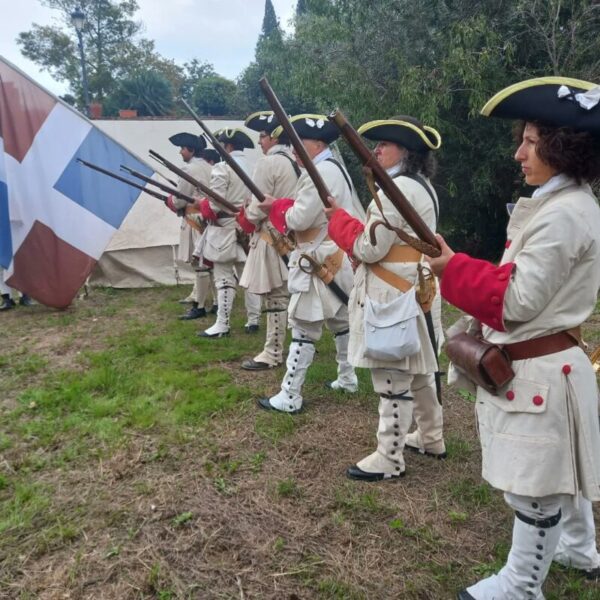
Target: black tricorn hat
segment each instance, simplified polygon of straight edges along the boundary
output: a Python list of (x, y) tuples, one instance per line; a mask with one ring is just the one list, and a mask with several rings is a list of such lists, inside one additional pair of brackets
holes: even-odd
[[(339, 129), (334, 123), (330, 122), (326, 116), (315, 114), (301, 114), (290, 117), (290, 121), (300, 138), (305, 139), (310, 139), (322, 141), (327, 144), (334, 142), (339, 137), (340, 133)], [(271, 133), (272, 137), (280, 137), (283, 132), (283, 127), (278, 127)]]
[(221, 162), (221, 157), (219, 153), (215, 149), (211, 148), (205, 148), (201, 153), (202, 158), (208, 161), (215, 163)]
[(375, 141), (386, 141), (395, 143), (405, 148), (410, 151), (419, 152), (425, 152), (439, 149), (441, 145), (441, 136), (434, 128), (424, 125), (414, 118), (407, 116), (396, 116), (389, 119), (369, 121), (358, 128), (357, 132), (366, 138)]
[(272, 111), (259, 111), (254, 113), (253, 113), (246, 118), (244, 125), (250, 129), (259, 132), (265, 131), (271, 135), (274, 129), (275, 129), (279, 126), (279, 122)]
[(169, 141), (176, 146), (181, 147), (186, 147), (192, 149), (197, 153), (206, 148), (207, 144), (204, 136), (197, 136), (193, 134), (185, 132), (182, 132), (169, 137)]
[(239, 128), (224, 128), (215, 133), (217, 140), (223, 144), (227, 143), (233, 145), (236, 150), (242, 150), (245, 148), (254, 148), (254, 144), (251, 138)]
[(481, 115), (496, 117), (540, 122), (554, 127), (569, 127), (577, 131), (586, 131), (595, 136), (600, 136), (600, 88), (597, 84), (567, 77), (552, 76), (531, 79), (509, 86), (493, 96), (481, 110)]

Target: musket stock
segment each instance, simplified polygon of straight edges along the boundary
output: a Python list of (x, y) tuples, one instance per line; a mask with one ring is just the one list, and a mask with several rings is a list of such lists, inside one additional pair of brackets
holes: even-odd
[(402, 235), (404, 241), (430, 257), (438, 257), (441, 253), (441, 248), (435, 236), (389, 175), (378, 162), (375, 156), (363, 141), (358, 133), (339, 110), (335, 110), (329, 116), (329, 120), (336, 124), (340, 131), (342, 136), (366, 168), (371, 170), (373, 178), (379, 187), (417, 235), (418, 240), (407, 234)]
[(144, 192), (166, 203), (167, 199), (167, 196), (146, 188), (126, 178), (120, 176), (110, 171), (77, 157), (77, 161), (87, 167), (128, 185)]
[(319, 172), (309, 156), (302, 142), (288, 117), (279, 100), (272, 89), (266, 77), (262, 77), (259, 81), (261, 89), (279, 122), (289, 139), (298, 157), (299, 157), (316, 188), (323, 205), (328, 209), (330, 205), (328, 198), (331, 194)]
[(220, 195), (212, 190), (207, 186), (190, 175), (185, 171), (172, 163), (153, 150), (149, 150), (150, 155), (158, 160), (168, 169), (212, 198), (212, 199), (234, 215), (239, 212), (238, 208)]
[(265, 197), (264, 193), (259, 189), (245, 171), (225, 149), (224, 147), (200, 118), (183, 97), (181, 101), (192, 117), (202, 129), (224, 161), (228, 164), (248, 189), (260, 202), (264, 201)]

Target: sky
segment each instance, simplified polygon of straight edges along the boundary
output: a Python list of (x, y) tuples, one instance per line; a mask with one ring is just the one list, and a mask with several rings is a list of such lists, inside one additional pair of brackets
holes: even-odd
[[(261, 0), (166, 0), (138, 0), (139, 9), (134, 18), (143, 24), (142, 36), (155, 41), (157, 53), (182, 65), (194, 58), (212, 63), (218, 73), (234, 80), (253, 58), (255, 45), (261, 30), (265, 1)], [(30, 29), (33, 23), (41, 25), (51, 25), (60, 23), (59, 12), (42, 6), (39, 0), (0, 0), (0, 5), (10, 4), (10, 10), (4, 10), (0, 19), (0, 54), (55, 94), (64, 94), (67, 90), (66, 84), (54, 80), (49, 73), (40, 71), (36, 65), (22, 56), (15, 40), (19, 33)], [(293, 17), (296, 0), (271, 0), (283, 30), (290, 30), (290, 21)]]

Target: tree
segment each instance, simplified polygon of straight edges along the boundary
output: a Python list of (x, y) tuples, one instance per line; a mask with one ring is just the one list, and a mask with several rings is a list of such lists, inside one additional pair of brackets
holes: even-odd
[(224, 77), (217, 75), (210, 75), (199, 80), (193, 89), (192, 100), (195, 109), (201, 114), (215, 116), (231, 115), (237, 112), (238, 105), (237, 90), (236, 84), (232, 81)]
[(115, 113), (120, 109), (136, 109), (139, 116), (163, 116), (171, 113), (174, 103), (172, 87), (169, 81), (159, 73), (152, 71), (142, 71), (132, 77), (120, 81), (116, 91), (107, 100), (106, 106), (107, 114)]
[(102, 101), (115, 86), (115, 81), (132, 75), (139, 70), (148, 69), (158, 70), (177, 88), (182, 77), (182, 70), (172, 62), (163, 58), (154, 50), (154, 42), (140, 37), (141, 24), (132, 18), (138, 7), (136, 0), (40, 0), (43, 4), (60, 12), (61, 26), (42, 26), (35, 23), (30, 31), (20, 33), (17, 39), (22, 54), (52, 74), (57, 80), (68, 82), (73, 93), (79, 100), (79, 105), (83, 105), (79, 57), (75, 30), (71, 23), (71, 13), (79, 6), (86, 15), (86, 22), (82, 32), (85, 48), (90, 93), (95, 100)]
[(281, 39), (281, 31), (277, 17), (271, 0), (265, 0), (265, 9), (259, 43), (261, 40), (277, 38)]
[[(324, 113), (339, 106), (356, 126), (368, 120), (408, 113), (439, 129), (443, 137), (439, 174), (435, 182), (441, 200), (441, 230), (456, 248), (495, 258), (503, 247), (507, 217), (505, 203), (522, 193), (518, 169), (510, 160), (513, 150), (509, 123), (479, 117), (479, 110), (494, 92), (516, 81), (541, 75), (565, 74), (586, 79), (600, 78), (600, 39), (596, 34), (600, 26), (600, 6), (596, 0), (527, 0), (487, 2), (468, 0), (305, 0), (297, 13), (295, 32), (278, 47), (257, 44), (255, 62), (247, 68), (239, 83), (251, 91), (250, 79), (268, 67), (270, 80), (288, 111), (293, 112), (292, 106), (305, 106)], [(352, 174), (359, 186), (363, 176), (357, 168)], [(350, 154), (343, 151), (351, 167), (356, 163)]]

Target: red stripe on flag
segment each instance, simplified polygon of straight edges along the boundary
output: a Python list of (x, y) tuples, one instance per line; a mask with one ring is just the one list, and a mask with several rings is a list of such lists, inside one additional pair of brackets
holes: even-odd
[(14, 256), (14, 274), (5, 282), (10, 286), (28, 294), (36, 300), (45, 305), (56, 308), (67, 308), (95, 265), (97, 261), (56, 236), (52, 230), (41, 222), (36, 221)]
[(32, 144), (37, 133), (56, 103), (55, 99), (47, 92), (33, 83), (0, 59), (0, 135), (3, 139), (5, 153), (14, 157), (18, 162), (22, 161)]

